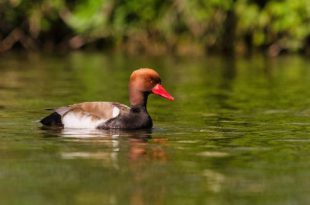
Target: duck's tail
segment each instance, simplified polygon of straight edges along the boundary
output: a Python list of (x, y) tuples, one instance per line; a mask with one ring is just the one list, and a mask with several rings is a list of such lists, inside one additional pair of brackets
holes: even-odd
[(45, 126), (55, 126), (60, 127), (58, 126), (63, 126), (62, 120), (61, 119), (61, 115), (56, 112), (54, 112), (52, 113), (46, 117), (40, 120), (40, 124), (41, 123)]

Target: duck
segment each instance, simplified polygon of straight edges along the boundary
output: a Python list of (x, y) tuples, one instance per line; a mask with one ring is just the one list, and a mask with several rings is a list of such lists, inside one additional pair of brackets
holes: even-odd
[(174, 102), (174, 97), (171, 96), (162, 85), (160, 76), (153, 68), (139, 68), (131, 73), (128, 86), (130, 106), (115, 102), (86, 102), (78, 103), (53, 109), (52, 113), (40, 120), (40, 123), (45, 127), (73, 128), (86, 129), (102, 129), (106, 130), (111, 129), (125, 129), (132, 130), (153, 128), (153, 121), (147, 110), (147, 102), (149, 94), (154, 94)]

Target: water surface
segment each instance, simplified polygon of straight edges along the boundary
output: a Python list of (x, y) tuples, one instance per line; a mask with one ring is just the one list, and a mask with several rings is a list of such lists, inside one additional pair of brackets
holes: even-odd
[[(216, 204), (307, 204), (310, 200), (310, 61), (306, 58), (291, 56), (269, 59), (259, 56), (249, 58), (231, 59), (218, 57), (190, 58), (128, 57), (120, 55), (108, 55), (100, 53), (74, 53), (63, 56), (28, 54), (7, 54), (0, 59), (0, 203), (22, 205), (51, 204), (132, 204), (136, 205), (149, 204)], [(128, 132), (85, 130), (42, 130), (37, 120), (49, 113), (44, 109), (85, 101), (117, 101), (127, 104), (127, 84), (130, 73), (137, 67), (155, 67), (162, 76), (164, 86), (177, 99), (173, 103), (152, 95), (149, 100), (148, 108), (155, 125), (154, 129)]]

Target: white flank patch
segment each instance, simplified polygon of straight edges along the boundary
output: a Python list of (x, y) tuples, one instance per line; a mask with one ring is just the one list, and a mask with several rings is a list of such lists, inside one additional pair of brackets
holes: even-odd
[(106, 121), (106, 119), (94, 120), (93, 119), (90, 115), (84, 115), (80, 113), (69, 112), (63, 116), (62, 121), (64, 125), (64, 128), (84, 128), (93, 129), (97, 128), (97, 126)]
[(118, 107), (114, 106), (113, 109), (112, 114), (112, 118), (114, 118), (118, 116), (120, 112), (120, 109)]

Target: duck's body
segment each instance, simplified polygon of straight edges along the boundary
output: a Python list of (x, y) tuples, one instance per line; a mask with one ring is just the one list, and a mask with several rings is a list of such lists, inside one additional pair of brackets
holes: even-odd
[(173, 97), (168, 94), (161, 85), (159, 76), (153, 69), (139, 69), (131, 75), (129, 86), (130, 100), (131, 107), (118, 103), (110, 102), (88, 102), (80, 103), (58, 108), (51, 114), (40, 121), (44, 126), (54, 126), (66, 128), (77, 128), (100, 129), (136, 129), (151, 128), (153, 124), (150, 116), (147, 111), (146, 107), (148, 94), (153, 93), (173, 101)]
[(71, 128), (104, 129), (133, 129), (152, 128), (152, 120), (144, 106), (129, 107), (122, 104), (111, 102), (83, 102), (85, 103), (74, 104), (69, 106), (63, 107), (56, 109), (54, 113), (41, 120), (41, 123), (47, 126), (55, 126), (67, 128)]

